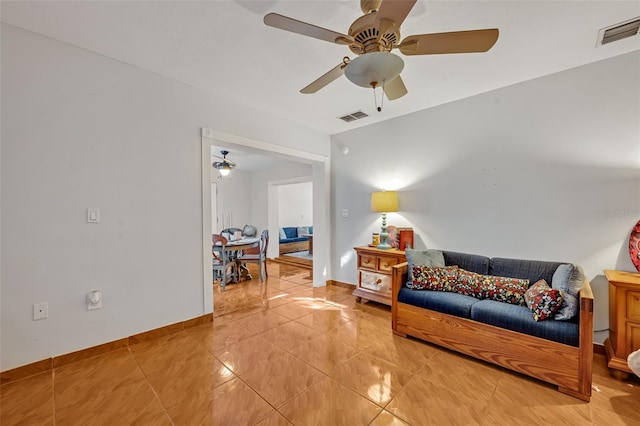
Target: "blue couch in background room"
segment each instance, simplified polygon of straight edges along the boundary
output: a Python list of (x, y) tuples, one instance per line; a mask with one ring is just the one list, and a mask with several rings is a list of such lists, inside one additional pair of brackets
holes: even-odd
[(313, 234), (313, 226), (305, 226), (303, 227), (282, 227), (279, 231), (279, 253), (283, 254), (300, 251), (309, 250), (309, 237), (303, 234)]

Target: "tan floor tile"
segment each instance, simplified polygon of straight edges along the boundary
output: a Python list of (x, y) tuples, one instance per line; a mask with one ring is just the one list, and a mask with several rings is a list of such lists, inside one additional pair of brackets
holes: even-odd
[(257, 424), (257, 426), (292, 426), (292, 424), (288, 421), (278, 412), (275, 412), (268, 417)]
[(397, 365), (414, 372), (423, 367), (423, 365), (438, 355), (443, 350), (437, 347), (427, 344), (423, 342), (394, 335), (392, 333), (384, 338), (379, 338), (372, 341), (371, 345), (367, 348), (367, 352), (379, 357), (387, 360)]
[(593, 377), (593, 385), (599, 389), (599, 392), (592, 392), (591, 403), (592, 412), (601, 411), (611, 413), (616, 417), (622, 417), (634, 419), (640, 425), (640, 385), (634, 381), (633, 385), (629, 387), (629, 382), (619, 380), (614, 377), (609, 376), (608, 371), (604, 370), (603, 374)]
[(261, 359), (247, 370), (238, 374), (248, 385), (273, 406), (277, 408), (284, 403), (324, 377), (321, 372), (288, 353), (281, 353)]
[(290, 351), (295, 348), (306, 343), (311, 340), (317, 337), (318, 332), (297, 322), (292, 321), (271, 329), (261, 334), (260, 336), (277, 346), (285, 350)]
[(272, 344), (258, 335), (218, 350), (214, 354), (221, 362), (235, 373), (240, 374), (247, 371), (252, 368), (257, 364), (267, 364), (279, 356), (286, 354), (286, 351)]
[(369, 426), (408, 426), (408, 424), (384, 410), (374, 419), (374, 421)]
[(330, 376), (342, 384), (375, 403), (383, 407), (406, 385), (412, 376), (410, 372), (395, 365), (385, 360), (366, 353), (360, 353), (345, 364), (333, 371)]
[(319, 370), (327, 374), (337, 367), (345, 363), (351, 358), (361, 351), (360, 349), (345, 343), (334, 337), (331, 337), (323, 334), (292, 350), (291, 353), (295, 356), (303, 360)]
[(318, 310), (295, 320), (295, 321), (312, 329), (318, 332), (324, 332), (337, 327), (349, 321), (349, 320), (340, 315), (340, 313), (332, 310)]
[(103, 395), (107, 395), (119, 388), (135, 384), (144, 379), (144, 374), (128, 349), (122, 349), (104, 355), (73, 363), (54, 370), (54, 394), (56, 409), (61, 409), (71, 405), (75, 405)]
[(380, 330), (369, 325), (361, 323), (360, 321), (350, 321), (326, 332), (328, 336), (334, 337), (350, 345), (363, 349), (367, 348), (377, 343), (379, 346), (384, 343), (380, 342), (389, 339), (391, 336), (390, 332), (386, 330)]
[(51, 372), (46, 372), (0, 386), (0, 425), (16, 425), (20, 424), (25, 425), (33, 424), (44, 425), (54, 424), (53, 378)]
[(449, 359), (450, 363), (444, 368), (441, 362), (431, 361), (415, 374), (409, 382), (395, 398), (386, 406), (386, 410), (410, 424), (419, 425), (442, 424), (481, 424), (486, 413), (490, 399), (493, 394), (501, 375), (501, 371), (486, 367), (479, 362), (470, 361), (459, 356), (460, 360)]
[(155, 391), (165, 407), (170, 407), (196, 395), (206, 393), (210, 391), (235, 377), (232, 371), (211, 355), (207, 353), (190, 359), (189, 363), (179, 363), (148, 375), (147, 379)]
[(276, 313), (293, 320), (322, 309), (325, 307), (324, 303), (308, 299), (291, 297), (293, 298), (293, 302), (270, 309), (270, 311)]
[(245, 318), (250, 322), (252, 327), (257, 333), (261, 333), (268, 330), (276, 327), (288, 322), (293, 321), (289, 318), (285, 317), (270, 310), (266, 310), (268, 311), (263, 311)]
[(155, 347), (164, 345), (171, 342), (175, 340), (181, 340), (185, 338), (185, 334), (182, 330), (181, 332), (174, 333), (148, 340), (143, 341), (138, 343), (131, 344), (129, 347), (132, 353), (143, 351), (150, 349)]
[(281, 407), (278, 411), (294, 425), (340, 426), (367, 425), (377, 416), (381, 409), (373, 403), (329, 378), (325, 378)]
[[(503, 423), (511, 417), (517, 417), (520, 421), (530, 424), (534, 424), (540, 422), (540, 413), (545, 411), (545, 416), (551, 416), (556, 424), (567, 424), (586, 425), (591, 424), (591, 418), (589, 404), (567, 395), (558, 392), (557, 388), (546, 383), (515, 373), (505, 371), (498, 383), (489, 404), (489, 408), (485, 423), (489, 421)], [(503, 409), (509, 406), (515, 406), (519, 407), (517, 415)]]
[(120, 386), (108, 393), (100, 393), (87, 395), (81, 402), (61, 409), (57, 409), (56, 416), (56, 425), (85, 425), (138, 424), (171, 425), (171, 421), (166, 415), (164, 409), (146, 380), (139, 380), (131, 384)]
[[(157, 371), (166, 369), (173, 366), (178, 363), (184, 364), (191, 363), (194, 358), (201, 357), (208, 352), (192, 338), (184, 333), (178, 333), (176, 338), (154, 346), (141, 350), (134, 351), (133, 355), (145, 374), (148, 375)], [(204, 327), (211, 327), (210, 324)]]
[(242, 381), (236, 378), (216, 388), (210, 392), (192, 396), (182, 403), (167, 409), (169, 415), (176, 425), (253, 425), (266, 417), (275, 410)]
[(253, 327), (254, 321), (245, 317), (225, 323), (219, 326), (212, 326), (207, 325), (196, 327), (186, 330), (186, 333), (207, 350), (212, 353), (219, 349), (253, 336), (257, 334), (257, 330)]

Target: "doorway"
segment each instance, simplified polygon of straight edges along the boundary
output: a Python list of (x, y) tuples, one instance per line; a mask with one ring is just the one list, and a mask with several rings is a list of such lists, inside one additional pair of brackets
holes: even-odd
[[(253, 151), (288, 159), (295, 162), (306, 163), (312, 166), (311, 180), (313, 184), (313, 208), (314, 236), (313, 277), (313, 286), (324, 286), (331, 275), (329, 256), (329, 242), (330, 198), (329, 194), (330, 158), (326, 156), (223, 133), (202, 128), (201, 141), (202, 202), (203, 212), (202, 218), (203, 238), (202, 243), (203, 263), (203, 310), (205, 314), (213, 312), (213, 293), (210, 288), (213, 278), (211, 267), (211, 234), (213, 229), (211, 200), (212, 194), (210, 185), (212, 181), (211, 150), (212, 145)], [(278, 241), (274, 237), (279, 235), (276, 206), (268, 203), (268, 230), (273, 240)]]

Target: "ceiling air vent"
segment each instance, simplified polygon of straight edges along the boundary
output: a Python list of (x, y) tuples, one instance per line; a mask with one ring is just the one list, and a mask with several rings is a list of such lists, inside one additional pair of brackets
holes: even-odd
[(350, 122), (367, 117), (369, 115), (361, 111), (357, 111), (343, 116), (337, 117), (340, 119), (346, 122)]
[(626, 38), (634, 36), (638, 34), (640, 27), (640, 16), (627, 21), (599, 30), (598, 37), (598, 46), (603, 45)]

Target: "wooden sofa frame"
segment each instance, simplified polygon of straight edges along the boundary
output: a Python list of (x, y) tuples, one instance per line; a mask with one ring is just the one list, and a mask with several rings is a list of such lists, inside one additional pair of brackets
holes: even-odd
[(407, 279), (407, 262), (392, 267), (392, 327), (394, 334), (404, 337), (408, 335), (533, 377), (557, 386), (559, 391), (588, 402), (591, 396), (593, 351), (593, 295), (589, 282), (585, 279), (585, 284), (580, 293), (579, 339), (579, 347), (575, 347), (455, 316), (403, 303), (398, 302), (399, 291)]

